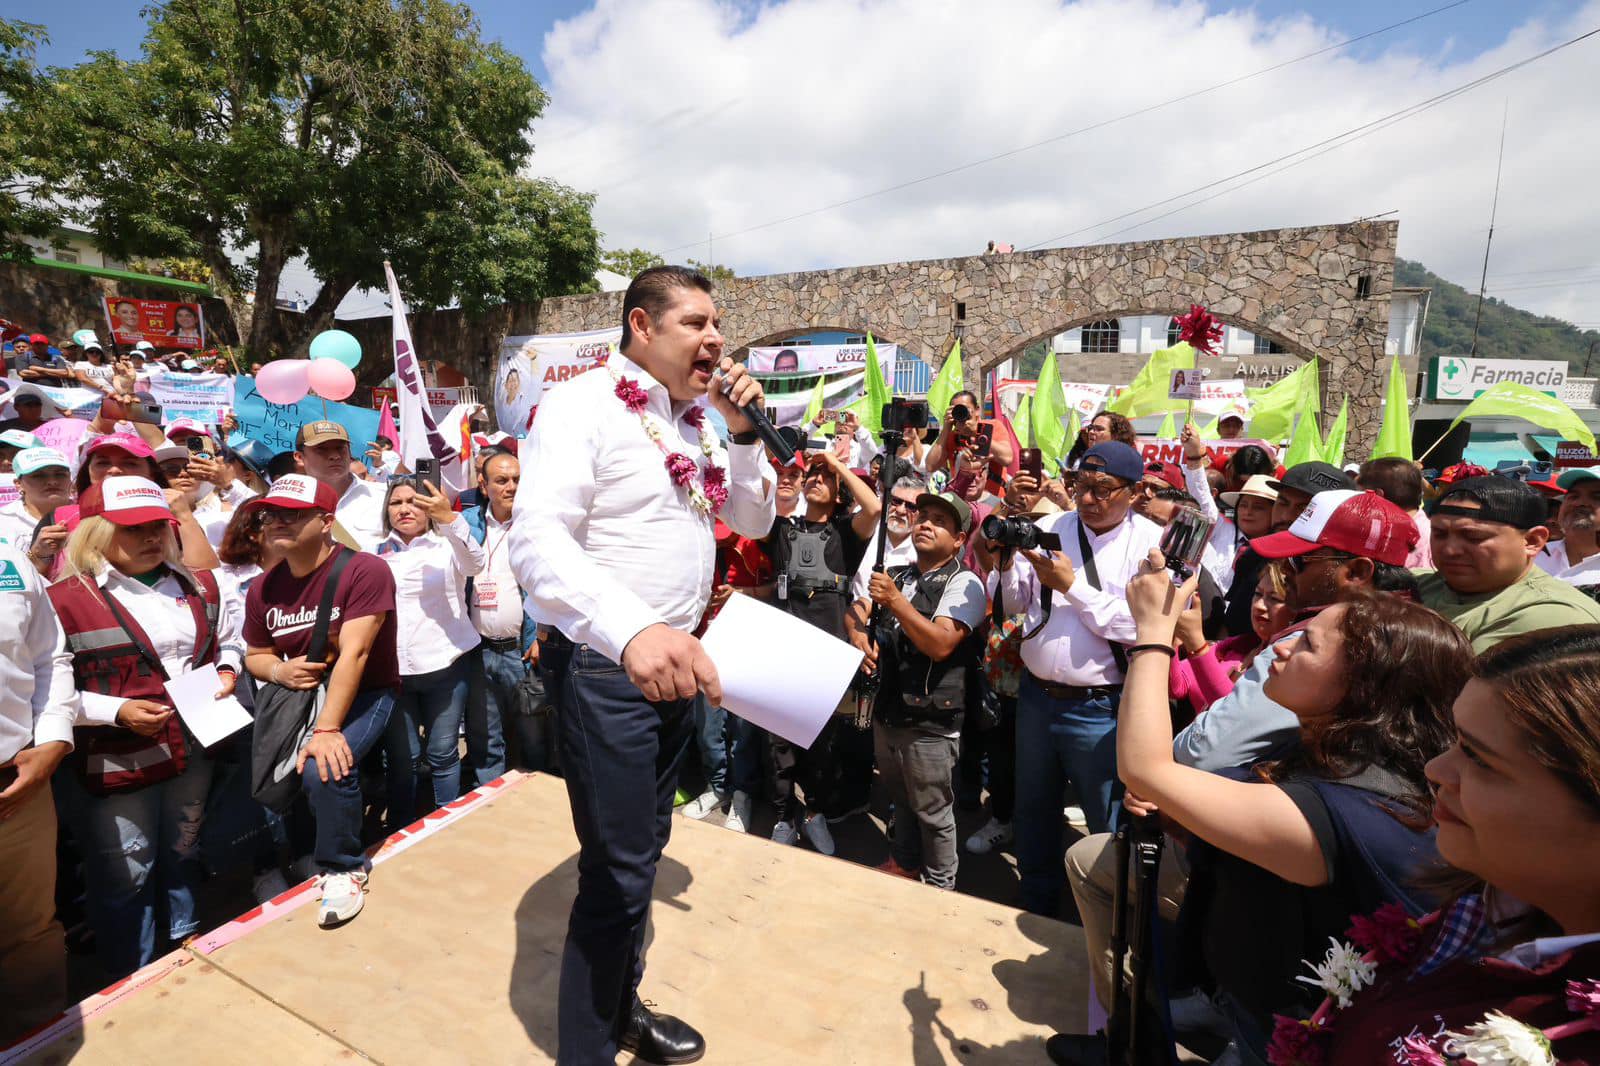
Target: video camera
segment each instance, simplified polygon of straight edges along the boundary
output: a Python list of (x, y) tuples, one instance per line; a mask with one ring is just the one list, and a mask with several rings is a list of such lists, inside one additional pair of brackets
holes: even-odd
[(988, 515), (981, 523), (981, 532), (985, 538), (1003, 548), (1027, 550), (1037, 550), (1041, 548), (1052, 551), (1060, 551), (1062, 547), (1061, 540), (1057, 534), (1040, 530), (1032, 520), (1021, 517), (1004, 517), (997, 515)]
[(928, 408), (926, 402), (895, 398), (881, 408), (881, 425), (884, 432), (900, 433), (915, 432), (920, 434), (927, 428), (928, 416)]

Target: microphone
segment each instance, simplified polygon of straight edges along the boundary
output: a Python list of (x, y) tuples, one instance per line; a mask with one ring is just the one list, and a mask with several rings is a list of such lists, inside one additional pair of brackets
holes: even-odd
[[(778, 431), (768, 419), (764, 410), (754, 404), (745, 404), (738, 407), (742, 414), (750, 420), (762, 441), (782, 465), (789, 465), (795, 458), (795, 449)], [(718, 371), (718, 375), (722, 377), (723, 382), (721, 390), (725, 396), (731, 392), (731, 382)]]

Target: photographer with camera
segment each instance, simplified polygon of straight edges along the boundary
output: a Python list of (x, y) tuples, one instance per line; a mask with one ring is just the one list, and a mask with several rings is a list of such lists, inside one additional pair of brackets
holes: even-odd
[(978, 662), (986, 599), (981, 579), (961, 566), (961, 551), (971, 530), (972, 509), (955, 493), (923, 493), (917, 497), (912, 540), (917, 555), (914, 564), (871, 575), (870, 599), (882, 609), (877, 630), (869, 634), (854, 629), (850, 639), (866, 653), (868, 670), (876, 666), (881, 673), (873, 727), (877, 765), (895, 809), (891, 872), (909, 875), (920, 868), (923, 881), (938, 888), (954, 889), (957, 869), (956, 828), (953, 779), (969, 676)]
[[(804, 477), (805, 514), (777, 520), (765, 543), (774, 568), (776, 606), (842, 640), (849, 639), (850, 586), (875, 532), (882, 506), (872, 487), (850, 470), (836, 453), (830, 450), (809, 455)], [(771, 839), (788, 844), (797, 843), (802, 832), (818, 852), (833, 854), (834, 844), (827, 825), (866, 808), (871, 780), (871, 735), (837, 712), (806, 751), (773, 734), (768, 747), (774, 774), (773, 791), (779, 814)], [(843, 495), (847, 491), (856, 506), (853, 514)], [(804, 804), (796, 794), (796, 783), (805, 794)], [(854, 695), (845, 696), (853, 715)]]
[(926, 453), (927, 469), (930, 473), (949, 468), (953, 481), (965, 471), (976, 469), (975, 478), (982, 481), (1009, 469), (1016, 457), (1011, 444), (1003, 434), (996, 433), (996, 422), (977, 418), (982, 407), (977, 395), (970, 391), (962, 391), (955, 395), (941, 425), (939, 437)]
[[(1145, 558), (1161, 541), (1161, 528), (1132, 512), (1133, 489), (1145, 471), (1136, 450), (1116, 440), (1092, 446), (1083, 457), (1074, 488), (1078, 510), (1046, 517), (1035, 525), (1023, 519), (991, 519), (982, 530), (990, 553), (1000, 550), (989, 589), (1006, 611), (1027, 604), (1022, 659), (1027, 671), (1020, 684), (1017, 715), (1017, 791), (1014, 823), (1023, 907), (1037, 914), (1057, 915), (1065, 882), (1062, 795), (1068, 780), (1075, 786), (1092, 833), (1105, 833), (1111, 825), (1118, 794), (1115, 749), (1116, 716), (1124, 677), (1124, 646), (1137, 636), (1122, 592)], [(1028, 565), (1015, 565), (1019, 547)]]

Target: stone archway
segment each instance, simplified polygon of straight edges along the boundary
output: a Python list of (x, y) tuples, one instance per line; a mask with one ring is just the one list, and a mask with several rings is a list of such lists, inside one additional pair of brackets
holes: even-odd
[[(736, 279), (718, 289), (724, 332), (734, 349), (803, 329), (836, 328), (878, 332), (929, 363), (937, 363), (960, 334), (971, 380), (1024, 345), (1074, 324), (1127, 314), (1183, 314), (1193, 302), (1302, 356), (1322, 359), (1325, 387), (1350, 395), (1353, 438), (1363, 444), (1376, 432), (1385, 377), (1383, 369), (1398, 222), (1362, 221), (1345, 224), (856, 267)], [(546, 299), (537, 310), (539, 332), (568, 332), (610, 325), (620, 320), (621, 292)]]

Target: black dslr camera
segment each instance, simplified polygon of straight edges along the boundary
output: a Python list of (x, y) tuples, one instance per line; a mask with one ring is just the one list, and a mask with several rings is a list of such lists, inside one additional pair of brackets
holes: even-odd
[(997, 515), (988, 515), (981, 523), (981, 532), (985, 538), (1003, 548), (1027, 550), (1037, 550), (1041, 548), (1052, 551), (1060, 551), (1062, 547), (1058, 534), (1041, 531), (1033, 521), (1020, 517), (1004, 517)]
[(903, 434), (909, 432), (921, 433), (927, 428), (928, 410), (926, 402), (895, 398), (881, 408), (881, 425), (883, 431)]

